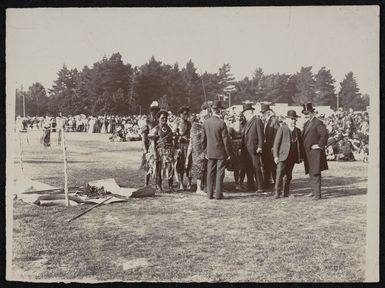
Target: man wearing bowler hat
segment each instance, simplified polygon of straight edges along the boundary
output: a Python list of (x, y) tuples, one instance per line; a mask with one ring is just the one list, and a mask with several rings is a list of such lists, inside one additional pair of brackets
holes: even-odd
[(202, 136), (202, 147), (206, 152), (206, 156), (208, 160), (207, 177), (207, 192), (209, 199), (213, 199), (214, 183), (215, 185), (216, 199), (223, 199), (223, 194), (222, 189), (224, 176), (225, 176), (226, 161), (229, 160), (231, 155), (230, 140), (227, 127), (225, 123), (221, 118), (221, 114), (220, 113), (223, 108), (221, 102), (217, 100), (214, 100), (212, 106), (212, 116), (203, 123)]
[(289, 197), (289, 192), (290, 182), (292, 178), (292, 171), (295, 163), (300, 163), (303, 159), (303, 145), (301, 131), (296, 126), (297, 118), (299, 117), (294, 110), (288, 110), (284, 125), (280, 126), (277, 131), (274, 141), (273, 148), (273, 152), (274, 160), (277, 166), (276, 174), (275, 193), (275, 197), (276, 199), (281, 197), (282, 187), (283, 185), (283, 197)]
[(263, 129), (264, 137), (264, 141), (262, 157), (263, 163), (263, 172), (264, 186), (267, 190), (270, 187), (272, 180), (275, 184), (276, 180), (276, 171), (277, 167), (275, 163), (272, 150), (275, 136), (279, 127), (280, 127), (278, 120), (274, 112), (270, 107), (270, 105), (261, 102), (261, 111), (264, 130)]
[(327, 129), (326, 128), (322, 121), (315, 117), (315, 110), (312, 103), (303, 104), (303, 110), (302, 112), (307, 120), (304, 125), (302, 136), (305, 150), (304, 157), (305, 174), (309, 174), (312, 184), (313, 192), (308, 195), (316, 200), (321, 199), (321, 172), (328, 169), (327, 161), (325, 151), (325, 147), (327, 143), (328, 137)]
[(242, 138), (242, 145), (243, 149), (247, 151), (246, 155), (248, 155), (248, 161), (251, 167), (247, 169), (248, 185), (248, 190), (251, 188), (250, 185), (253, 185), (254, 179), (253, 181), (254, 176), (257, 183), (257, 192), (263, 192), (263, 178), (261, 170), (262, 162), (261, 158), (264, 141), (263, 129), (263, 125), (260, 119), (255, 115), (254, 110), (256, 110), (252, 107), (252, 103), (248, 103), (244, 105), (243, 114), (247, 122), (245, 126)]

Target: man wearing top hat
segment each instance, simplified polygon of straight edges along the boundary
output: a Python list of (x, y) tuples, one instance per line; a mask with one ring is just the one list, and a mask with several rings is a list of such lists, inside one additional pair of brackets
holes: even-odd
[(270, 105), (261, 102), (261, 111), (264, 130), (263, 129), (264, 135), (264, 141), (262, 157), (263, 163), (263, 170), (264, 186), (267, 190), (270, 186), (272, 180), (275, 184), (276, 178), (276, 171), (277, 167), (275, 163), (272, 150), (274, 142), (275, 136), (279, 127), (280, 127), (278, 120), (274, 112), (270, 107)]
[(261, 120), (255, 115), (254, 110), (256, 110), (252, 107), (252, 103), (248, 103), (244, 105), (244, 109), (242, 112), (247, 122), (244, 129), (242, 139), (242, 146), (248, 156), (248, 162), (250, 166), (247, 170), (248, 184), (248, 190), (253, 188), (250, 186), (254, 186), (254, 176), (257, 183), (257, 192), (263, 192), (263, 176), (261, 170), (262, 162), (261, 158), (263, 147), (264, 142), (263, 127)]
[(207, 192), (209, 199), (213, 199), (214, 184), (215, 182), (215, 190), (216, 194), (215, 198), (219, 200), (223, 198), (222, 185), (223, 187), (223, 180), (225, 175), (226, 161), (229, 160), (232, 154), (230, 144), (230, 140), (226, 124), (222, 119), (221, 112), (223, 108), (221, 102), (218, 100), (214, 100), (211, 108), (212, 110), (212, 116), (203, 123), (202, 136), (202, 147), (206, 152), (206, 156), (208, 160), (207, 177)]
[(191, 189), (191, 164), (192, 162), (190, 158), (189, 161), (190, 165), (186, 167), (185, 165), (190, 138), (191, 123), (188, 119), (190, 111), (190, 108), (186, 106), (182, 106), (179, 110), (179, 116), (176, 120), (173, 132), (174, 132), (175, 142), (175, 148), (180, 149), (180, 155), (177, 160), (176, 167), (177, 176), (179, 184), (179, 190), (184, 190), (183, 179), (184, 173), (188, 179), (187, 191)]
[(275, 194), (276, 199), (281, 197), (282, 187), (283, 185), (283, 197), (289, 197), (289, 192), (290, 182), (292, 178), (292, 171), (295, 163), (300, 163), (303, 159), (303, 144), (301, 131), (296, 126), (297, 118), (299, 117), (294, 110), (288, 110), (284, 125), (280, 126), (278, 129), (274, 140), (273, 149), (274, 162), (276, 163), (277, 167), (276, 173)]
[(312, 184), (313, 191), (308, 196), (313, 196), (315, 200), (321, 199), (321, 172), (328, 169), (327, 161), (325, 151), (325, 147), (327, 143), (328, 137), (327, 129), (326, 128), (322, 121), (315, 117), (315, 110), (312, 103), (303, 104), (303, 110), (302, 112), (307, 120), (304, 125), (302, 136), (305, 150), (304, 157), (305, 174), (309, 174)]

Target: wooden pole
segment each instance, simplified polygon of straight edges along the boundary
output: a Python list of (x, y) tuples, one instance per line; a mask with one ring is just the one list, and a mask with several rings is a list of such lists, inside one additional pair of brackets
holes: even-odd
[(23, 152), (22, 145), (21, 134), (18, 130), (17, 134), (18, 132), (19, 140), (19, 162), (21, 173), (23, 173), (23, 158), (22, 156)]
[(25, 117), (25, 95), (23, 92), (22, 96), (23, 94), (23, 117)]
[(337, 112), (339, 108), (339, 95), (337, 92)]
[(64, 172), (64, 189), (66, 206), (69, 206), (70, 204), (68, 194), (68, 184), (67, 165), (67, 157), (66, 148), (65, 133), (63, 128), (62, 135), (62, 146), (63, 154)]
[(206, 105), (208, 105), (207, 100), (207, 98), (205, 88), (203, 77), (203, 75), (201, 72), (201, 78), (202, 86), (204, 94), (205, 101)]
[(105, 202), (111, 199), (114, 196), (111, 196), (105, 199), (101, 202), (91, 207), (83, 212), (82, 212), (79, 214), (68, 220), (68, 222), (70, 222), (74, 220), (87, 213), (93, 209), (99, 206)]

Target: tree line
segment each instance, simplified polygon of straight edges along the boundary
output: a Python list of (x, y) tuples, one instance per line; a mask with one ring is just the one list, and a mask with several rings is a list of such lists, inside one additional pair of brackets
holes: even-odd
[(139, 67), (134, 67), (130, 64), (123, 63), (121, 53), (115, 53), (109, 58), (105, 57), (90, 67), (86, 66), (80, 71), (76, 69), (70, 69), (65, 65), (59, 70), (51, 88), (45, 88), (40, 82), (35, 82), (25, 92), (23, 88), (16, 90), (16, 115), (23, 115), (23, 97), (25, 102), (25, 114), (31, 116), (57, 115), (60, 111), (65, 115), (75, 115), (79, 114), (94, 115), (123, 115), (143, 113), (147, 113), (150, 103), (155, 100), (159, 101), (161, 107), (175, 112), (181, 105), (187, 105), (195, 112), (199, 111), (201, 104), (206, 100), (222, 99), (227, 104), (230, 96), (231, 104), (240, 104), (244, 101), (286, 103), (290, 105), (299, 105), (306, 102), (312, 102), (316, 105), (326, 105), (336, 109), (338, 95), (340, 107), (364, 110), (369, 103), (369, 95), (362, 95), (352, 71), (346, 74), (337, 93), (334, 86), (335, 81), (329, 69), (323, 67), (314, 75), (311, 67), (302, 67), (296, 74), (265, 74), (261, 68), (257, 68), (251, 78), (247, 77), (239, 81), (235, 81), (229, 64), (225, 64), (215, 73), (198, 73), (197, 69), (191, 59), (182, 69), (178, 64), (170, 65), (156, 60), (154, 56), (146, 63)]

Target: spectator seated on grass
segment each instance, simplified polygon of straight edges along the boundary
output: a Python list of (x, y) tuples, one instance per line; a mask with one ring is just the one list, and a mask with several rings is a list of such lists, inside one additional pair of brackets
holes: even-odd
[(116, 127), (115, 131), (111, 137), (108, 138), (112, 141), (110, 142), (125, 142), (125, 133), (122, 125), (120, 124), (119, 123)]

